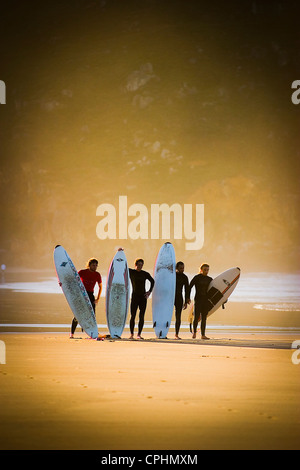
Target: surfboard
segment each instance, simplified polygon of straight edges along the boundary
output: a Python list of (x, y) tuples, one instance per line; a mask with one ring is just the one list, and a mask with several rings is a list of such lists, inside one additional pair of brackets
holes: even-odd
[(208, 316), (212, 315), (218, 308), (225, 304), (232, 293), (236, 287), (240, 277), (240, 268), (231, 268), (220, 274), (210, 282), (207, 293), (208, 300), (210, 307), (209, 311)]
[(169, 242), (166, 242), (161, 248), (159, 252), (155, 263), (154, 274), (155, 285), (152, 294), (152, 309), (153, 327), (157, 338), (166, 338), (168, 332), (170, 327), (173, 312), (175, 293), (176, 280), (175, 259), (175, 253), (173, 245)]
[(130, 292), (129, 271), (125, 254), (123, 250), (117, 252), (114, 257), (109, 268), (106, 287), (106, 312), (107, 324), (112, 338), (121, 338), (125, 325), (127, 316)]
[(98, 336), (98, 330), (95, 316), (93, 308), (85, 288), (75, 267), (71, 259), (65, 249), (61, 245), (57, 245), (54, 250), (54, 262), (57, 275), (66, 299), (75, 317), (82, 328), (91, 338), (96, 339)]
[(191, 323), (193, 322), (194, 306), (194, 301), (191, 301), (190, 304), (189, 303), (186, 310), (187, 320), (190, 324)]
[[(227, 270), (220, 274), (211, 281), (208, 287), (207, 295), (209, 308), (208, 312), (208, 316), (212, 315), (217, 309), (225, 304), (232, 293), (236, 287), (240, 277), (241, 269), (237, 267), (235, 268), (231, 268)], [(193, 316), (190, 322), (190, 331), (193, 320)]]

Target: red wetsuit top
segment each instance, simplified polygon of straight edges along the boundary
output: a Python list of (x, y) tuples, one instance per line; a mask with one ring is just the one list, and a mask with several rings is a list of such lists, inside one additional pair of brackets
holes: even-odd
[(101, 284), (102, 283), (102, 279), (100, 273), (96, 271), (97, 272), (90, 271), (90, 269), (83, 269), (78, 272), (79, 275), (87, 291), (88, 292), (93, 293), (96, 282), (97, 283)]

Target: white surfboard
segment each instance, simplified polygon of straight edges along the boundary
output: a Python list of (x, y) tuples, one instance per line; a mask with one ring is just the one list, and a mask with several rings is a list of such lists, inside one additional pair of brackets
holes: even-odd
[(106, 315), (108, 327), (112, 338), (121, 338), (125, 325), (127, 316), (130, 292), (129, 271), (125, 254), (123, 250), (117, 252), (112, 261), (108, 272), (106, 288)]
[(95, 316), (93, 308), (85, 288), (75, 267), (71, 259), (65, 249), (61, 245), (56, 245), (54, 252), (54, 260), (57, 276), (61, 284), (62, 289), (68, 303), (75, 317), (82, 328), (91, 338), (96, 339), (98, 336), (98, 330)]
[(154, 277), (155, 283), (152, 295), (152, 308), (153, 326), (157, 338), (166, 338), (168, 332), (170, 327), (173, 312), (174, 304), (176, 280), (175, 259), (175, 253), (173, 245), (168, 242), (161, 247), (156, 260), (154, 271)]
[(237, 268), (231, 268), (220, 274), (210, 282), (207, 293), (208, 300), (210, 307), (208, 314), (209, 316), (214, 313), (217, 309), (226, 303), (229, 297), (232, 293), (236, 287), (240, 276), (240, 268), (236, 267)]
[[(240, 276), (240, 268), (236, 267), (237, 268), (231, 268), (220, 274), (210, 282), (207, 293), (208, 303), (209, 307), (208, 316), (212, 315), (219, 307), (223, 306), (227, 302), (229, 297), (232, 293), (236, 287)], [(190, 323), (190, 331), (192, 331), (192, 325), (194, 317), (193, 314)]]

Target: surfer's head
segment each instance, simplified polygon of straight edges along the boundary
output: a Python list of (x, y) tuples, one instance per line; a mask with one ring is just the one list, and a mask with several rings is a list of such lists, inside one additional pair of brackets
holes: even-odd
[(136, 270), (139, 271), (141, 271), (143, 267), (144, 264), (144, 260), (140, 258), (137, 258), (135, 261)]
[(208, 275), (209, 270), (210, 266), (206, 263), (203, 263), (200, 267), (200, 268), (199, 272), (204, 275)]
[(184, 263), (181, 261), (180, 261), (176, 263), (176, 271), (180, 273), (183, 273), (184, 271)]
[(98, 266), (98, 260), (95, 258), (90, 258), (87, 263), (87, 268), (91, 270), (92, 271), (96, 271)]

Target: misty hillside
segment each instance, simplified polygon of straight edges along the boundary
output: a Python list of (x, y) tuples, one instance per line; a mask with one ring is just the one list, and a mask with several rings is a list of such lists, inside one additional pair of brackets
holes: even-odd
[(99, 240), (96, 235), (96, 208), (104, 202), (118, 206), (118, 195), (127, 195), (129, 204), (140, 203), (149, 207), (153, 203), (205, 204), (205, 244), (200, 253), (184, 251), (184, 240), (174, 241), (177, 254), (193, 268), (204, 258), (221, 267), (240, 264), (248, 270), (279, 269), (282, 260), (291, 269), (299, 269), (299, 109), (291, 103), (291, 82), (298, 78), (299, 46), (296, 2), (231, 1), (227, 3), (186, 1), (102, 1), (55, 2), (46, 6), (37, 2), (7, 2), (1, 39), (3, 61), (0, 76), (7, 86), (7, 105), (1, 107), (1, 219), (0, 260), (9, 266), (52, 267), (52, 250), (57, 243), (63, 244), (79, 265), (92, 255), (100, 257), (107, 266), (117, 246), (126, 247), (130, 264), (136, 256), (144, 256), (151, 266), (162, 240)]

